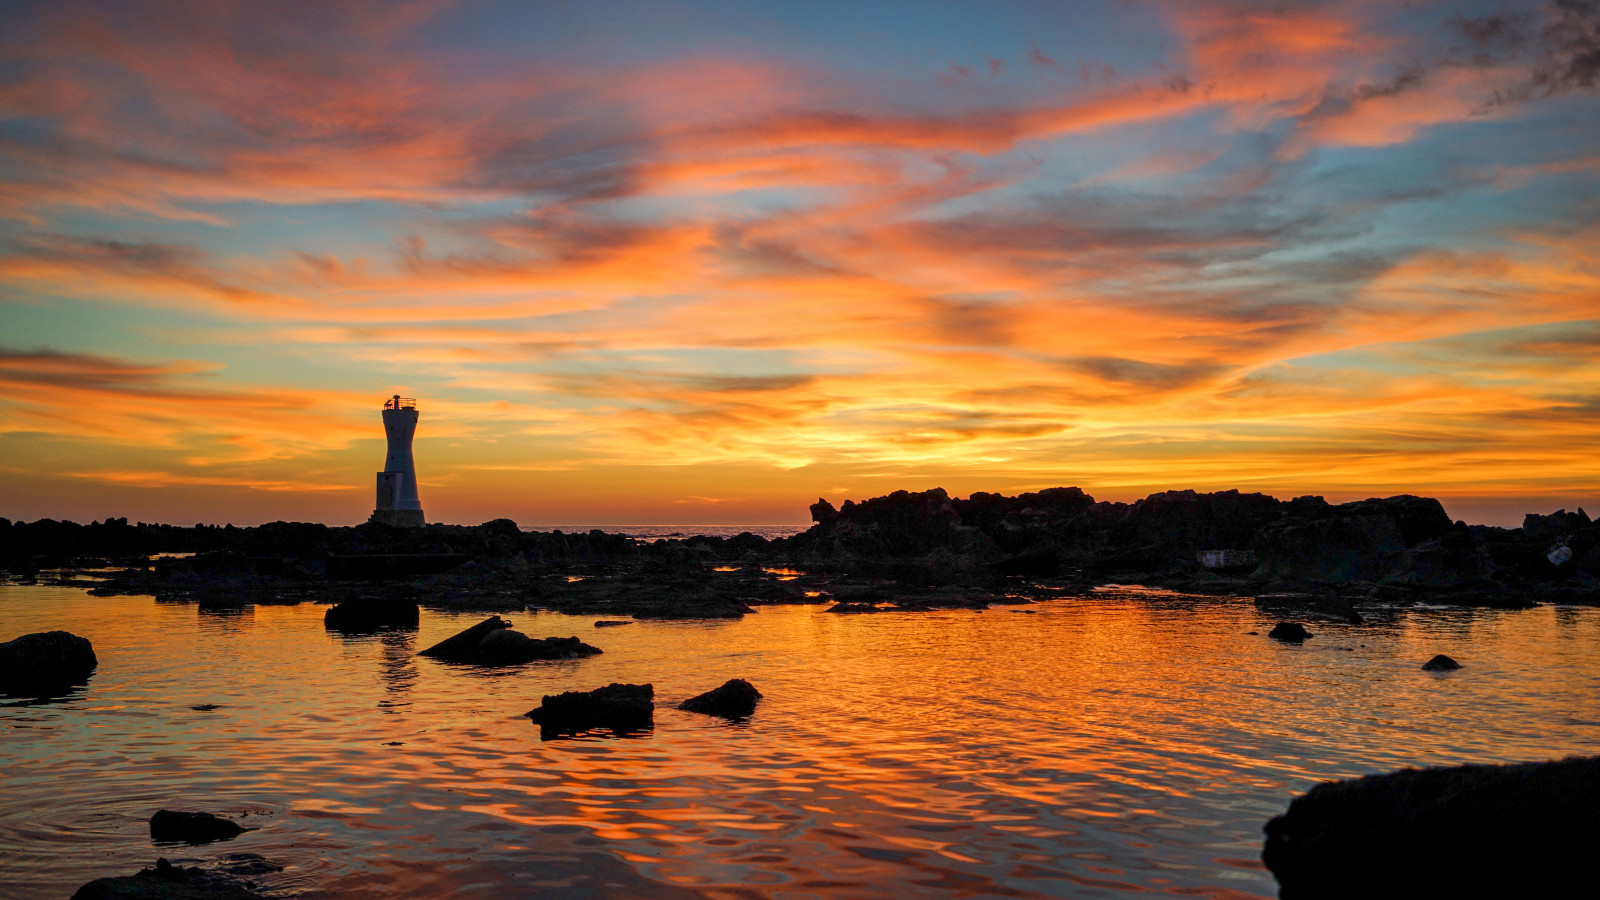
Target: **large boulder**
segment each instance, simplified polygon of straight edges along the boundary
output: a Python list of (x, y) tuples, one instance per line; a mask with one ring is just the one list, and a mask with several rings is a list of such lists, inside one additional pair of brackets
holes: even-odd
[(1593, 877), (1589, 861), (1600, 826), (1600, 757), (1572, 758), (1563, 761), (1411, 770), (1319, 785), (1291, 802), (1285, 814), (1268, 821), (1262, 859), (1278, 880), (1282, 900), (1315, 900), (1358, 897), (1420, 897), (1481, 898), (1578, 896)]
[(209, 813), (176, 811), (163, 809), (153, 815), (149, 822), (151, 838), (155, 841), (199, 844), (231, 839), (248, 830), (233, 821)]
[(229, 876), (192, 867), (173, 866), (164, 858), (160, 858), (154, 867), (143, 869), (134, 875), (96, 879), (80, 887), (72, 896), (71, 900), (265, 900), (264, 896)]
[(591, 691), (571, 691), (556, 695), (544, 695), (539, 706), (525, 715), (540, 725), (544, 732), (568, 733), (596, 728), (607, 728), (619, 734), (653, 727), (653, 685), (647, 685), (613, 683)]
[(49, 691), (84, 683), (97, 666), (98, 661), (90, 641), (65, 631), (52, 631), (26, 634), (0, 645), (0, 692)]
[(582, 658), (602, 653), (600, 649), (582, 642), (577, 637), (533, 639), (512, 629), (511, 622), (498, 616), (491, 617), (422, 651), (422, 655), (448, 662), (481, 665), (512, 665), (538, 660), (561, 660)]
[(734, 719), (747, 717), (753, 713), (757, 704), (762, 698), (762, 694), (744, 679), (731, 679), (713, 690), (683, 701), (678, 708), (683, 710)]

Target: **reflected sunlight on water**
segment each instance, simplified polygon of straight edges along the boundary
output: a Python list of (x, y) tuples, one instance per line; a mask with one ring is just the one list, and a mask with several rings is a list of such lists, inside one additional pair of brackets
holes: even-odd
[[(1116, 896), (1151, 892), (1220, 898), (1273, 896), (1276, 886), (1258, 862), (1261, 825), (1313, 782), (1412, 765), (1535, 759), (1599, 751), (1600, 610), (1549, 607), (1517, 612), (1433, 608), (1393, 614), (1360, 627), (1323, 624), (1303, 647), (1245, 634), (1271, 627), (1250, 602), (1115, 590), (1012, 609), (840, 616), (807, 606), (770, 607), (737, 622), (650, 622), (596, 631), (593, 618), (527, 613), (511, 618), (532, 637), (577, 635), (605, 650), (604, 656), (491, 671), (440, 664), (414, 652), (482, 618), (424, 611), (420, 630), (346, 638), (322, 629), (322, 605), (201, 608), (140, 598), (94, 598), (72, 588), (0, 587), (0, 639), (59, 627), (91, 638), (102, 663), (88, 689), (45, 705), (0, 700), (0, 755), (7, 799), (0, 813), (0, 887), (8, 898), (60, 897), (94, 876), (128, 873), (161, 855), (196, 862), (249, 851), (288, 867), (260, 881), (279, 894), (396, 898), (525, 896), (559, 888), (594, 897)], [(654, 731), (628, 739), (591, 736), (545, 742), (523, 714), (545, 694), (614, 682), (654, 682), (658, 706)], [(219, 811), (258, 829), (230, 842), (195, 848), (151, 845), (146, 821), (161, 806)], [(748, 678), (767, 696), (750, 722), (733, 724), (675, 710), (676, 703), (734, 677)], [(1466, 664), (1458, 673), (1421, 672), (1420, 663), (1442, 651)]]

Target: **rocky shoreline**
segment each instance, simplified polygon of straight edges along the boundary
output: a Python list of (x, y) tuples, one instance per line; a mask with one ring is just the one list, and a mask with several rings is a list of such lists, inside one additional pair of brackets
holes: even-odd
[(1541, 602), (1600, 604), (1600, 527), (1583, 511), (1528, 515), (1519, 529), (1453, 523), (1437, 500), (1406, 495), (1334, 505), (1312, 496), (1283, 501), (1260, 493), (1167, 491), (1130, 504), (1099, 502), (1077, 488), (1057, 488), (1013, 497), (984, 493), (953, 499), (940, 489), (896, 493), (836, 508), (824, 499), (812, 506), (813, 527), (793, 537), (769, 540), (753, 534), (646, 541), (609, 533), (524, 532), (511, 520), (405, 529), (369, 524), (353, 527), (278, 522), (252, 528), (146, 525), (111, 519), (86, 526), (48, 520), (20, 524), (0, 518), (0, 575), (12, 581), (77, 584), (100, 594), (140, 594), (217, 606), (272, 603), (406, 601), (437, 608), (500, 612), (534, 609), (646, 619), (735, 619), (766, 603), (817, 603), (841, 612), (918, 611), (986, 606), (1081, 593), (1104, 583), (1137, 584), (1196, 594), (1250, 596), (1289, 613), (1359, 622), (1358, 605), (1437, 603), (1522, 609)]

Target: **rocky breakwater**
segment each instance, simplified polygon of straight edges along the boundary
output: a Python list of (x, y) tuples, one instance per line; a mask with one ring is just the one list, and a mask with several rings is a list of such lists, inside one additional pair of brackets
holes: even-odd
[(446, 662), (488, 666), (512, 665), (539, 660), (567, 660), (584, 658), (602, 653), (599, 648), (586, 644), (576, 637), (533, 639), (514, 630), (511, 622), (498, 616), (492, 616), (422, 651), (420, 655)]
[[(1430, 601), (1506, 607), (1528, 606), (1536, 600), (1600, 603), (1600, 528), (1583, 512), (1528, 516), (1520, 530), (1453, 523), (1438, 500), (1407, 495), (1335, 504), (1310, 496), (1284, 501), (1261, 493), (1164, 491), (1130, 504), (1099, 502), (1077, 488), (1058, 488), (1011, 497), (982, 492), (960, 500), (939, 489), (918, 493), (900, 492), (836, 508), (825, 499), (812, 506), (813, 528), (774, 545), (795, 564), (814, 570), (861, 574), (894, 584), (894, 589), (963, 586), (972, 597), (1004, 595), (1011, 579), (1053, 579), (1085, 586), (1105, 582), (1132, 582), (1196, 592), (1275, 595), (1267, 605), (1355, 623), (1361, 619), (1351, 600)], [(850, 611), (870, 608), (853, 600)]]
[(1292, 801), (1285, 814), (1266, 823), (1262, 860), (1278, 879), (1282, 900), (1343, 900), (1355, 897), (1447, 897), (1454, 898), (1565, 897), (1586, 895), (1595, 836), (1600, 834), (1600, 758), (1591, 757), (1552, 762), (1410, 770), (1320, 785)]

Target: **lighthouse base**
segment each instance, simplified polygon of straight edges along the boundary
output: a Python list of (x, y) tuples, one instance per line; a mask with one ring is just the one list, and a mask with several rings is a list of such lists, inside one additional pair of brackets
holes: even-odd
[(372, 524), (381, 524), (393, 527), (409, 528), (423, 527), (425, 523), (422, 510), (379, 509), (374, 511), (368, 521)]

